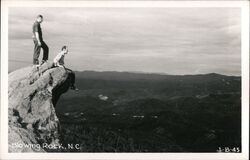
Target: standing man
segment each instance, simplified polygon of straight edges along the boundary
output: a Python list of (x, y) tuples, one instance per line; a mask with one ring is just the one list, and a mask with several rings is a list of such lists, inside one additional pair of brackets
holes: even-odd
[(35, 44), (34, 48), (33, 63), (35, 65), (39, 65), (39, 60), (38, 60), (40, 53), (41, 47), (43, 50), (43, 56), (42, 61), (41, 65), (42, 64), (48, 60), (49, 49), (45, 42), (43, 40), (42, 34), (42, 30), (40, 25), (43, 21), (43, 17), (42, 15), (38, 15), (35, 22), (34, 21), (33, 28), (33, 36), (34, 46)]

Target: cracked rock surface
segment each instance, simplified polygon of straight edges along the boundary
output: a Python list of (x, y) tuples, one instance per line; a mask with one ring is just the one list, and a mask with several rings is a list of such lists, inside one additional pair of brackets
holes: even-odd
[(64, 68), (58, 67), (54, 68), (52, 63), (48, 62), (39, 67), (33, 66), (20, 69), (13, 72), (9, 73), (8, 80), (8, 124), (9, 122), (8, 130), (8, 134), (9, 152), (46, 152), (50, 149), (41, 147), (44, 144), (55, 146), (59, 145), (59, 141), (60, 133), (59, 135), (60, 124), (55, 111), (55, 106), (61, 94), (65, 92), (69, 89), (70, 81), (70, 76)]

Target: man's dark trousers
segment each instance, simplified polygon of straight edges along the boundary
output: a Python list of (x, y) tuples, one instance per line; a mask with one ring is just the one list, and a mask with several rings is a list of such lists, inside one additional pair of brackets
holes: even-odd
[(35, 45), (34, 48), (33, 63), (34, 64), (39, 64), (39, 60), (38, 60), (40, 53), (41, 47), (43, 50), (43, 56), (42, 60), (46, 61), (47, 60), (48, 60), (49, 49), (47, 45), (44, 41), (41, 41), (41, 46), (38, 45), (38, 41), (33, 39)]

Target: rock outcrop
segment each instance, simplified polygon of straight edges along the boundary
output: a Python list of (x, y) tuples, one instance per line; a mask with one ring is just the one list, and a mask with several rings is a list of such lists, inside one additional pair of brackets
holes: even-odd
[(39, 67), (34, 66), (20, 69), (13, 72), (9, 74), (9, 84), (8, 97), (9, 111), (8, 115), (9, 121), (9, 133), (8, 138), (9, 148), (9, 152), (45, 152), (53, 150), (60, 150), (59, 134), (59, 130), (60, 124), (55, 111), (55, 106), (61, 94), (67, 91), (69, 87), (70, 83), (70, 76), (64, 68), (59, 67), (53, 68), (51, 63), (46, 63)]

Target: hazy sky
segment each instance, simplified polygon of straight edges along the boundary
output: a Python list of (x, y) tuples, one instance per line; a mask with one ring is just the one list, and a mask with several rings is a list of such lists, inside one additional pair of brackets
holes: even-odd
[(33, 49), (32, 32), (32, 25), (37, 14), (42, 14), (44, 17), (44, 21), (41, 25), (44, 39), (50, 49), (49, 60), (52, 60), (60, 50), (62, 45), (69, 45), (69, 53), (65, 58), (66, 66), (74, 70), (119, 71), (161, 72), (169, 74), (201, 74), (213, 72), (230, 75), (240, 75), (241, 69), (241, 38), (240, 9), (236, 8), (11, 8), (9, 11), (9, 71), (32, 64)]

